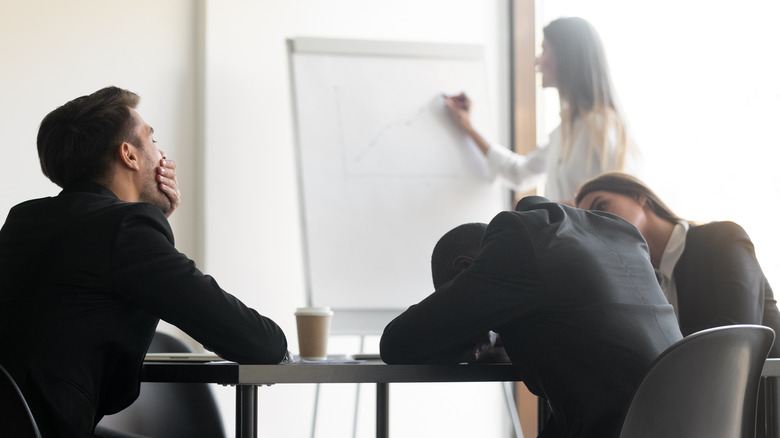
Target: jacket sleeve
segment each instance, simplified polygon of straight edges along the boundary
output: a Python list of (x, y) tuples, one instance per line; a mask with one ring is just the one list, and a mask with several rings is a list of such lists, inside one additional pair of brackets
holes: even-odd
[(501, 325), (529, 310), (538, 277), (535, 260), (527, 233), (518, 219), (509, 212), (499, 213), (487, 228), (482, 249), (471, 266), (416, 305), (412, 306), (387, 326), (380, 341), (380, 351), (383, 360), (388, 363), (410, 364), (419, 363), (459, 363), (491, 329), (500, 333)]
[(136, 204), (118, 225), (111, 252), (109, 285), (111, 290), (156, 316), (178, 327), (225, 359), (243, 363), (280, 363), (288, 352), (286, 338), (282, 330), (275, 322), (243, 304), (239, 299), (221, 289), (213, 278), (200, 272), (193, 261), (176, 250), (173, 243), (173, 236), (167, 221), (159, 210), (149, 204)]
[(761, 324), (763, 317), (765, 277), (757, 260), (753, 244), (744, 229), (732, 222), (718, 222), (710, 225), (712, 234), (707, 240), (711, 247), (708, 252), (712, 262), (708, 274), (711, 279), (712, 290), (702, 291), (712, 299), (715, 307), (715, 320), (711, 324), (718, 325), (743, 324)]

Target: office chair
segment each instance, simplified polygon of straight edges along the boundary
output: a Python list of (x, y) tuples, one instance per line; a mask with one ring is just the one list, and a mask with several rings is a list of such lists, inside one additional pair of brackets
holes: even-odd
[[(131, 406), (116, 414), (104, 417), (98, 426), (122, 432), (157, 438), (225, 438), (225, 433), (221, 416), (214, 396), (207, 384), (183, 383), (160, 383), (142, 382), (139, 397)], [(194, 352), (191, 348), (181, 340), (161, 332), (156, 332), (149, 349), (150, 353), (176, 352), (181, 353)]]
[(11, 436), (19, 438), (42, 438), (33, 416), (20, 390), (8, 372), (0, 365), (0, 435), (5, 436)]
[(774, 340), (774, 331), (767, 327), (755, 325), (734, 325), (708, 329), (690, 335), (671, 346), (656, 359), (636, 390), (625, 417), (620, 438), (753, 438), (755, 433), (757, 397), (762, 368)]
[(761, 379), (761, 385), (759, 389), (759, 396), (757, 422), (756, 438), (780, 438), (780, 424), (777, 423), (780, 421), (780, 377), (768, 376)]

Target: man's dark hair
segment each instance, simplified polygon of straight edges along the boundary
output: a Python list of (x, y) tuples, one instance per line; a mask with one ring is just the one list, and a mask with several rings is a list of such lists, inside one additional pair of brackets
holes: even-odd
[(135, 126), (130, 109), (136, 107), (140, 99), (137, 94), (115, 87), (107, 87), (89, 95), (79, 97), (50, 112), (41, 122), (37, 138), (37, 147), (42, 172), (53, 182), (63, 188), (80, 181), (99, 181), (107, 177), (113, 155), (116, 151), (116, 146), (126, 141), (139, 145), (135, 133)]
[(483, 223), (468, 223), (456, 227), (442, 236), (434, 247), (431, 260), (432, 274), (434, 287), (438, 289), (442, 285), (451, 280), (458, 274), (469, 266), (480, 250), (482, 239), (487, 225)]

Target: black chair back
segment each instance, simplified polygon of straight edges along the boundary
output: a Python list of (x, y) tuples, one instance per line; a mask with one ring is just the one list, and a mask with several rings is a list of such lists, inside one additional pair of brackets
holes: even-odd
[(732, 325), (704, 330), (690, 335), (668, 348), (653, 364), (637, 388), (624, 420), (621, 438), (753, 438), (755, 433), (757, 398), (762, 369), (775, 337), (773, 330), (767, 327), (755, 325)]
[[(225, 438), (225, 433), (221, 415), (214, 396), (207, 384), (185, 383), (162, 383), (142, 382), (139, 397), (131, 406), (116, 414), (104, 417), (98, 426), (122, 432), (157, 438), (177, 438), (181, 437), (198, 438)], [(152, 353), (188, 353), (193, 351), (185, 342), (165, 333), (157, 332), (148, 351)]]
[(41, 436), (32, 414), (20, 390), (13, 379), (4, 368), (0, 365), (0, 435), (5, 436), (21, 438), (40, 438)]

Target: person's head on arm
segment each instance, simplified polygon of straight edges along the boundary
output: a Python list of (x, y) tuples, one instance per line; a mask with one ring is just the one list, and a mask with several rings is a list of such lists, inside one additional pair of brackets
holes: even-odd
[(126, 202), (147, 202), (160, 208), (168, 217), (179, 204), (179, 192), (175, 172), (175, 163), (167, 158), (164, 152), (157, 148), (153, 137), (154, 129), (145, 122), (135, 110), (140, 100), (138, 94), (115, 87), (106, 87), (91, 94), (74, 99), (49, 113), (40, 124), (37, 140), (37, 147), (42, 172), (53, 182), (64, 189), (78, 183), (90, 181), (102, 185)]
[[(488, 224), (475, 222), (460, 225), (447, 232), (439, 239), (432, 252), (431, 261), (432, 276), (434, 287), (438, 289), (453, 279), (471, 265), (480, 252), (483, 237)], [(502, 347), (495, 348), (499, 338), (494, 332), (488, 332), (476, 342), (475, 346), (464, 353), (461, 361), (468, 362), (509, 362)]]
[(431, 261), (432, 278), (434, 286), (437, 289), (452, 279), (461, 272), (470, 266), (480, 249), (481, 243), (487, 224), (481, 223), (467, 223), (456, 227), (446, 233), (439, 239), (432, 252)]

